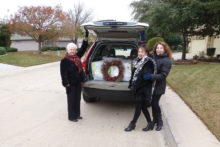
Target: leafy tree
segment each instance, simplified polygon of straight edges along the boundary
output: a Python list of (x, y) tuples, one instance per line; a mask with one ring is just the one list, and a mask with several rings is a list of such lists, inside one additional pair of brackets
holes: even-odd
[(177, 33), (171, 33), (163, 39), (166, 41), (164, 42), (168, 43), (171, 48), (171, 49), (176, 50), (182, 49), (179, 47), (182, 47), (181, 43), (182, 45), (182, 39), (181, 34)]
[(0, 46), (9, 47), (10, 47), (11, 41), (10, 40), (11, 34), (9, 30), (9, 28), (7, 24), (1, 24), (0, 27)]
[(31, 7), (24, 6), (26, 7), (21, 7), (11, 20), (10, 26), (10, 30), (14, 33), (17, 33), (21, 35), (27, 35), (34, 39), (38, 44), (39, 53), (41, 53), (41, 47), (43, 42), (46, 41), (62, 36), (63, 32), (62, 27), (63, 27), (63, 23), (67, 18), (67, 14), (63, 12), (61, 7), (60, 6), (56, 6), (53, 8), (49, 6), (29, 6)]
[(146, 34), (145, 39), (146, 37), (146, 42), (152, 38), (155, 37), (160, 36), (160, 34), (159, 34), (154, 31), (153, 30), (151, 26), (150, 26), (146, 29), (146, 33), (144, 34)]
[(220, 32), (220, 1), (218, 0), (160, 0), (142, 0), (131, 3), (131, 5), (133, 8), (134, 18), (140, 21), (149, 23), (153, 31), (159, 34), (164, 38), (171, 33), (180, 33), (182, 36), (182, 59), (185, 60), (186, 51), (186, 47), (188, 43), (188, 36), (199, 35), (205, 36), (208, 35), (218, 35)]

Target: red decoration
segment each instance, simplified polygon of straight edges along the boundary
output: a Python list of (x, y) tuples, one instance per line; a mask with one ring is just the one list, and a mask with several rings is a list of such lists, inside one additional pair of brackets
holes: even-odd
[[(111, 61), (104, 61), (103, 65), (102, 66), (102, 71), (104, 78), (106, 81), (109, 81), (116, 82), (114, 81), (118, 82), (122, 81), (122, 80), (124, 76), (124, 67), (121, 61), (119, 60), (113, 60)], [(117, 66), (119, 70), (119, 74), (117, 76), (111, 77), (108, 73), (108, 71), (111, 66)]]

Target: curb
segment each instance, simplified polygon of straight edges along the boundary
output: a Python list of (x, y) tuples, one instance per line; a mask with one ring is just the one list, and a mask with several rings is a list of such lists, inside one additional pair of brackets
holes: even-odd
[(163, 124), (164, 122), (163, 129), (164, 130), (163, 133), (165, 141), (166, 142), (168, 147), (178, 147), (177, 143), (174, 136), (172, 132), (168, 121), (164, 113), (163, 112), (162, 110), (161, 114), (162, 112)]
[(15, 69), (9, 70), (4, 71), (0, 72), (0, 76), (2, 77), (15, 74), (25, 71), (27, 72), (32, 70), (40, 68), (47, 67), (53, 65), (51, 66), (55, 66), (61, 62), (59, 61), (57, 62), (53, 62), (44, 64), (36, 65), (28, 67), (19, 67)]

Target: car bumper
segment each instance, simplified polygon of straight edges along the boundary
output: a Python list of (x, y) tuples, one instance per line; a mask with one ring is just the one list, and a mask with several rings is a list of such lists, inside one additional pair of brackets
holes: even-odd
[(112, 90), (100, 89), (87, 87), (83, 87), (82, 90), (84, 95), (88, 96), (86, 97), (94, 98), (110, 100), (119, 101), (132, 101), (134, 100), (134, 96), (131, 90), (121, 91), (123, 90)]

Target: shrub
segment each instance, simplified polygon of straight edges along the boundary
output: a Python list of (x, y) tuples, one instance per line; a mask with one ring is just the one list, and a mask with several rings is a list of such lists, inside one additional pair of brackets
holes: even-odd
[(199, 56), (198, 55), (194, 55), (193, 58), (193, 60), (198, 60), (199, 58)]
[(211, 57), (213, 57), (213, 56), (215, 53), (216, 48), (207, 48), (207, 55)]
[(66, 47), (60, 47), (60, 50), (66, 50)]
[(6, 51), (9, 52), (17, 52), (19, 50), (16, 48), (6, 48)]
[(44, 51), (42, 52), (50, 50), (50, 47), (45, 46), (41, 48), (41, 51)]
[(0, 47), (0, 55), (2, 55), (6, 54), (6, 49), (4, 47)]
[(41, 51), (53, 51), (62, 50), (66, 50), (66, 48), (64, 47), (53, 46), (49, 47), (47, 46), (43, 46), (45, 47), (42, 47)]
[(50, 47), (51, 52), (52, 51), (56, 51), (60, 49), (58, 46), (52, 46), (54, 47)]
[(149, 40), (148, 40), (147, 44), (151, 51), (152, 51), (156, 43), (160, 41), (164, 41), (164, 39), (160, 37), (155, 37), (153, 38)]

